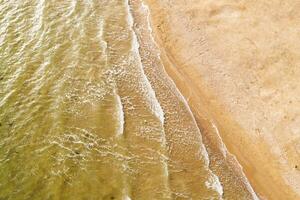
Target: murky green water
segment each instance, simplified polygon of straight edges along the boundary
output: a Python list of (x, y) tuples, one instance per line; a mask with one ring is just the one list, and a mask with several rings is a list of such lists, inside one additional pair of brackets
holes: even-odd
[(0, 199), (7, 200), (30, 199), (125, 199), (171, 199), (172, 197), (168, 181), (168, 173), (163, 112), (142, 69), (135, 36), (132, 31), (132, 20), (129, 12), (128, 2), (121, 0), (43, 0), (22, 0), (8, 1), (0, 0)]

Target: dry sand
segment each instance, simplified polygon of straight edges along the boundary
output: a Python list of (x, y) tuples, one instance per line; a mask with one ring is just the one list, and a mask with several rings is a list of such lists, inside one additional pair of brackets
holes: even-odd
[[(185, 96), (201, 130), (203, 139), (211, 159), (211, 168), (216, 174), (226, 172), (220, 163), (226, 164), (227, 172), (242, 174), (241, 170), (233, 157), (222, 151), (222, 141), (218, 138), (219, 134), (227, 148), (237, 159), (255, 191), (261, 199), (300, 199), (300, 174), (299, 170), (300, 146), (300, 84), (299, 80), (300, 70), (300, 44), (299, 40), (300, 17), (299, 12), (300, 4), (295, 1), (240, 1), (224, 0), (220, 1), (172, 0), (146, 0), (151, 12), (152, 27), (156, 41), (159, 45), (164, 66), (167, 72), (174, 81), (181, 92)], [(231, 185), (226, 184), (227, 179), (223, 177), (223, 184), (224, 190), (230, 190)]]

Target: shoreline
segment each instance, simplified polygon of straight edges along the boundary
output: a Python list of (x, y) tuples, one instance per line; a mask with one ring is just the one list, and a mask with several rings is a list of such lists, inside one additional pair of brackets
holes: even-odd
[[(209, 168), (213, 173), (217, 175), (221, 183), (224, 190), (225, 195), (223, 195), (223, 198), (228, 199), (236, 198), (253, 199), (258, 199), (256, 195), (244, 174), (241, 167), (237, 161), (234, 156), (229, 153), (223, 143), (222, 140), (216, 132), (217, 128), (216, 127), (212, 127), (213, 123), (209, 122), (208, 128), (207, 126), (204, 130), (203, 127), (199, 126), (199, 120), (192, 111), (193, 118), (197, 123), (197, 129), (202, 129), (200, 135), (202, 135), (203, 140), (205, 147), (209, 154)], [(171, 89), (181, 91), (181, 88), (176, 87), (177, 81), (174, 77), (170, 76), (169, 71), (172, 66), (168, 63), (169, 59), (167, 59), (165, 53), (161, 47), (161, 43), (157, 37), (154, 31), (152, 35), (156, 48), (160, 47), (158, 51), (160, 62), (162, 62), (161, 69), (170, 80), (167, 80), (167, 82), (171, 81), (175, 88)], [(141, 47), (140, 51), (145, 51), (143, 43), (148, 43), (140, 33), (139, 40), (140, 44), (141, 42)], [(205, 136), (204, 138), (203, 133), (207, 135), (207, 130), (209, 130), (211, 139)], [(139, 4), (139, 2), (137, 1), (132, 2), (132, 4)], [(139, 32), (139, 27), (138, 23), (135, 25)], [(189, 110), (194, 108), (187, 105)], [(205, 120), (201, 114), (201, 121)], [(137, 13), (138, 11), (133, 8), (132, 10)], [(152, 24), (150, 32), (154, 29)], [(185, 94), (179, 94), (184, 98)], [(188, 100), (185, 102), (189, 104)]]
[[(168, 13), (172, 8), (161, 7), (160, 3), (156, 3), (155, 1), (147, 0), (147, 3), (150, 8), (152, 27), (154, 37), (160, 48), (161, 56), (165, 69), (176, 85), (179, 90), (187, 100), (199, 127), (202, 133), (203, 140), (209, 153), (211, 161), (217, 152), (222, 156), (217, 156), (216, 161), (221, 158), (226, 165), (230, 166), (233, 172), (239, 174), (242, 178), (243, 174), (242, 169), (235, 168), (239, 162), (252, 186), (258, 194), (261, 199), (281, 199), (285, 198), (290, 199), (297, 199), (299, 196), (293, 188), (297, 185), (292, 185), (282, 176), (287, 169), (282, 158), (274, 155), (270, 146), (270, 141), (266, 141), (263, 137), (258, 140), (249, 134), (248, 130), (244, 128), (237, 122), (235, 117), (223, 107), (227, 105), (225, 104), (214, 93), (210, 88), (207, 88), (205, 82), (201, 76), (201, 74), (195, 65), (189, 64), (191, 69), (187, 69), (186, 64), (179, 59), (191, 57), (189, 54), (193, 54), (193, 49), (189, 49), (189, 53), (183, 50), (175, 50), (181, 48), (187, 48), (187, 44), (183, 44), (174, 43), (174, 41), (180, 42), (180, 35), (173, 39), (179, 33), (174, 30), (184, 29), (184, 23), (180, 24), (177, 20), (176, 28), (172, 22), (172, 17), (176, 18), (173, 13)], [(237, 158), (238, 162), (233, 158), (227, 159), (221, 152), (219, 148), (223, 141), (218, 141), (217, 135), (212, 124), (217, 125), (222, 139), (230, 152)], [(245, 178), (242, 182), (253, 191)], [(220, 168), (220, 174), (225, 173)], [(169, 26), (174, 26), (172, 31)], [(194, 38), (191, 31), (191, 39)], [(190, 38), (189, 34), (184, 37)], [(267, 135), (264, 137), (273, 137)], [(202, 40), (207, 40), (207, 37)], [(209, 56), (208, 59), (213, 59)], [(231, 142), (236, 140), (238, 142)]]
[[(179, 92), (174, 83), (167, 75), (163, 67), (161, 67), (160, 53), (151, 34), (151, 27), (147, 25), (147, 7), (143, 6), (142, 1), (134, 1), (129, 1), (129, 3), (134, 20), (134, 30), (138, 40), (140, 57), (143, 64), (143, 69), (155, 92), (157, 98), (164, 112), (165, 116), (164, 129), (166, 141), (166, 146), (167, 150), (166, 155), (168, 159), (168, 169), (167, 176), (172, 199), (177, 198), (189, 199), (208, 198), (212, 198), (221, 199), (223, 191), (222, 187), (219, 182), (218, 177), (213, 174), (209, 168), (209, 162), (207, 153), (202, 141), (201, 135), (191, 112), (184, 98)], [(189, 137), (184, 137), (183, 133), (185, 136), (188, 132)]]

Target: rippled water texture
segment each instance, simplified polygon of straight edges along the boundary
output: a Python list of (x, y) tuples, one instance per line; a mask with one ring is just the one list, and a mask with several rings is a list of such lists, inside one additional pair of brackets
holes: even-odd
[[(176, 193), (170, 185), (167, 148), (164, 126), (164, 113), (142, 68), (136, 39), (132, 29), (132, 19), (127, 2), (119, 0), (61, 1), (55, 0), (35, 0), (6, 1), (0, 0), (0, 199), (162, 199), (170, 199)], [(185, 181), (177, 181), (177, 189), (183, 186)], [(199, 183), (205, 185), (207, 173)]]

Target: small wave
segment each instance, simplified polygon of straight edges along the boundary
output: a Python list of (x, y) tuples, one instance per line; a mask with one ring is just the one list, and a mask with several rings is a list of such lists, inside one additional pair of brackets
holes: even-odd
[(125, 3), (128, 15), (127, 18), (132, 34), (132, 51), (137, 55), (138, 59), (138, 64), (140, 67), (144, 81), (143, 81), (145, 88), (147, 91), (147, 96), (150, 107), (153, 113), (161, 122), (163, 125), (164, 123), (164, 113), (156, 97), (155, 92), (152, 87), (147, 77), (144, 72), (143, 66), (139, 52), (139, 45), (137, 37), (134, 30), (134, 22), (132, 14), (130, 10), (130, 8), (128, 0), (125, 0), (126, 4)]
[(117, 109), (116, 111), (118, 124), (116, 132), (116, 135), (119, 136), (123, 134), (124, 130), (124, 126), (125, 122), (124, 118), (124, 114), (122, 102), (120, 96), (116, 94), (116, 105)]
[(216, 176), (216, 175), (212, 173), (212, 175), (208, 178), (210, 179), (206, 181), (205, 184), (208, 188), (213, 189), (213, 190), (218, 192), (222, 197), (223, 193), (223, 188), (219, 180), (218, 176)]

